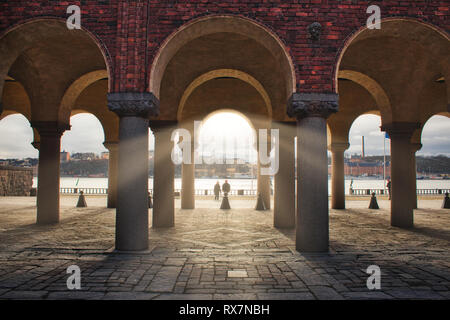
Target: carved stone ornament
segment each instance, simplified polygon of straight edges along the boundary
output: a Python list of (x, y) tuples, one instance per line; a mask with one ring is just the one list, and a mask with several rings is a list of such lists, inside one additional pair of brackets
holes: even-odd
[(127, 92), (125, 93), (109, 93), (107, 97), (108, 99), (108, 106), (109, 110), (116, 113), (120, 117), (134, 116), (135, 117), (142, 117), (146, 118), (152, 116), (159, 116), (159, 101), (153, 94), (148, 92), (142, 93), (133, 93)]
[(66, 130), (70, 130), (71, 126), (69, 124), (63, 123), (56, 121), (31, 121), (31, 127), (35, 128), (39, 133), (40, 136), (61, 136)]
[(307, 93), (294, 93), (290, 99), (288, 103), (287, 113), (289, 117), (294, 117), (298, 119), (309, 117), (321, 117), (326, 119), (333, 113), (338, 112), (338, 95), (330, 93), (331, 94)]
[(414, 131), (420, 128), (420, 123), (414, 122), (393, 122), (391, 123), (385, 124), (381, 126), (381, 130), (386, 132), (388, 133), (390, 137), (397, 136), (403, 136), (409, 138), (413, 135)]
[(311, 39), (315, 41), (319, 40), (320, 37), (322, 32), (322, 27), (320, 23), (319, 22), (315, 22), (311, 24), (310, 24), (307, 29)]

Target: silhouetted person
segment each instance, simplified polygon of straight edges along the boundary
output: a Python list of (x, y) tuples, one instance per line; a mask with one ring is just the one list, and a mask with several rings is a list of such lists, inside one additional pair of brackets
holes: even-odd
[(387, 185), (389, 197), (389, 200), (391, 200), (391, 181), (388, 179)]
[(214, 187), (215, 200), (219, 200), (219, 197), (221, 190), (220, 186), (219, 181), (217, 181)]
[(230, 191), (230, 185), (226, 179), (225, 182), (222, 187), (222, 191), (223, 191), (225, 196), (227, 196)]

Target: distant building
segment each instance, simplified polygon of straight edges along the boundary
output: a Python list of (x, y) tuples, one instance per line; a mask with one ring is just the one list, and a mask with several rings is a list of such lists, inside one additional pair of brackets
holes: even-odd
[[(368, 161), (358, 155), (352, 155), (351, 157), (344, 160), (344, 174), (347, 176), (374, 176), (383, 177), (384, 173), (384, 166), (383, 161)], [(386, 177), (389, 177), (391, 175), (390, 170), (390, 162), (386, 160)], [(329, 175), (331, 175), (331, 165), (329, 165)]]
[[(352, 176), (383, 176), (384, 172), (384, 166), (382, 162), (366, 162), (360, 161), (362, 162), (349, 162), (345, 163), (344, 168), (345, 175)], [(390, 176), (390, 163), (386, 162), (386, 177)]]
[(109, 153), (107, 150), (106, 152), (102, 152), (100, 157), (102, 158), (100, 159), (108, 160), (109, 158)]
[(70, 161), (70, 156), (69, 152), (63, 151), (60, 154), (60, 160), (62, 163)]
[(74, 153), (73, 155), (72, 153), (71, 159), (76, 160), (86, 160), (84, 161), (94, 160), (98, 158), (96, 154), (94, 153)]

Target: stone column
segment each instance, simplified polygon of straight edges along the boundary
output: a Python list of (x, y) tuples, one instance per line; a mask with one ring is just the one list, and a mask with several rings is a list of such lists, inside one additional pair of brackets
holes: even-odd
[(190, 124), (186, 126), (181, 126), (190, 132), (191, 138), (191, 164), (187, 164), (183, 163), (182, 166), (182, 179), (181, 202), (181, 209), (195, 209), (195, 175), (194, 152), (194, 135), (193, 124), (194, 123)]
[[(257, 143), (258, 141), (257, 149), (258, 153), (257, 166), (257, 194), (261, 194), (263, 200), (265, 205), (266, 209), (270, 210), (271, 206), (271, 175), (261, 175), (261, 168), (269, 168), (271, 165), (263, 165), (260, 161), (260, 154), (261, 150), (259, 148), (259, 133), (258, 128), (256, 132), (257, 136)], [(267, 135), (267, 152), (270, 153), (271, 144), (270, 141), (270, 130), (266, 129), (268, 130)], [(262, 129), (265, 130), (265, 128)]]
[(297, 204), (296, 227), (296, 250), (303, 252), (327, 252), (329, 243), (328, 185), (327, 135), (326, 119), (332, 112), (336, 112), (338, 108), (338, 96), (334, 94), (294, 93), (289, 102), (288, 109), (288, 116), (297, 118)]
[(275, 175), (274, 182), (275, 186), (274, 195), (274, 227), (281, 228), (291, 228), (295, 227), (295, 141), (296, 129), (295, 122), (283, 122), (274, 124), (275, 129), (279, 129), (279, 137), (280, 141), (279, 152), (279, 170)]
[(345, 209), (345, 183), (344, 160), (344, 153), (349, 147), (349, 143), (332, 143), (330, 147), (330, 151), (332, 152), (332, 209)]
[(420, 143), (411, 143), (411, 171), (412, 169), (411, 178), (411, 193), (413, 209), (417, 209), (418, 205), (417, 196), (417, 171), (416, 156), (416, 152), (420, 150), (422, 148), (422, 144)]
[(175, 167), (171, 157), (171, 153), (174, 145), (171, 139), (172, 131), (176, 129), (176, 121), (150, 121), (150, 127), (153, 132), (155, 137), (154, 160), (153, 196), (153, 214), (152, 227), (156, 228), (161, 227), (174, 227), (174, 177)]
[(158, 101), (152, 93), (109, 93), (108, 98), (108, 107), (120, 117), (119, 128), (118, 178), (116, 220), (116, 242), (115, 246), (117, 250), (132, 251), (146, 250), (148, 246), (148, 143), (148, 116), (158, 115)]
[(107, 208), (117, 208), (117, 185), (118, 163), (118, 142), (112, 141), (106, 141), (103, 143), (106, 149), (107, 148), (109, 152), (108, 171), (108, 189)]
[(59, 123), (55, 121), (37, 121), (31, 123), (32, 127), (38, 130), (40, 136), (39, 151), (38, 177), (37, 200), (37, 224), (50, 224), (59, 222), (59, 193), (60, 171), (60, 149), (61, 137), (64, 131), (70, 129), (69, 125)]
[(261, 194), (263, 200), (266, 208), (268, 211), (271, 207), (271, 190), (270, 181), (271, 183), (270, 175), (261, 175), (261, 170), (260, 170), (263, 166), (258, 161), (258, 165), (257, 186), (257, 194)]
[(400, 122), (395, 122), (382, 127), (382, 131), (387, 131), (391, 140), (391, 190), (392, 194), (391, 199), (391, 225), (396, 227), (407, 228), (413, 227), (413, 202), (414, 198), (412, 194), (413, 187), (411, 175), (412, 175), (411, 146), (411, 138), (414, 130), (418, 128), (418, 123)]

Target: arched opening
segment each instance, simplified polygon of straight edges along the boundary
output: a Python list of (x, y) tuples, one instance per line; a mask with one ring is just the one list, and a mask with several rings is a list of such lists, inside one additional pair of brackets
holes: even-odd
[[(415, 19), (403, 18), (390, 18), (382, 20), (380, 30), (373, 31), (365, 27), (353, 35), (347, 42), (340, 55), (336, 65), (335, 79), (334, 79), (336, 91), (340, 92), (339, 78), (347, 78), (358, 83), (367, 89), (374, 98), (383, 118), (383, 124), (393, 122), (420, 122), (420, 114), (429, 107), (430, 99), (434, 101), (441, 96), (445, 97), (448, 90), (443, 82), (435, 81), (441, 78), (448, 78), (449, 66), (448, 52), (450, 48), (450, 42), (446, 33), (433, 26)], [(421, 99), (425, 96), (429, 97), (427, 105), (422, 104)]]
[(84, 29), (78, 30), (68, 30), (65, 22), (57, 19), (46, 18), (32, 20), (9, 29), (0, 39), (0, 44), (2, 55), (0, 69), (0, 89), (4, 88), (4, 80), (9, 76), (20, 82), (28, 93), (31, 103), (31, 121), (57, 120), (60, 104), (66, 90), (71, 85), (73, 81), (81, 76), (97, 70), (109, 70), (106, 56), (101, 45), (94, 36)]
[(353, 122), (349, 131), (349, 147), (345, 153), (345, 168), (344, 168), (346, 179), (345, 189), (347, 194), (351, 194), (351, 188), (355, 191), (354, 195), (359, 193), (354, 190), (380, 189), (385, 189), (386, 184), (385, 182), (390, 176), (390, 143), (385, 133), (380, 130), (381, 124), (381, 118), (378, 111), (372, 111), (357, 117)]
[[(185, 100), (192, 90), (206, 81), (213, 82), (229, 79), (238, 79), (248, 83), (257, 90), (266, 92), (265, 102), (260, 107), (265, 108), (268, 102), (273, 108), (273, 117), (282, 120), (286, 117), (286, 102), (295, 90), (295, 74), (292, 62), (281, 41), (271, 31), (249, 19), (236, 16), (207, 16), (191, 22), (182, 27), (168, 38), (157, 53), (152, 66), (149, 88), (160, 100), (160, 120), (175, 120), (173, 116), (177, 114), (175, 107), (181, 112), (184, 106)], [(237, 94), (237, 92), (225, 91), (221, 94), (228, 96)]]
[[(269, 129), (273, 120), (284, 121), (288, 119), (286, 109), (288, 100), (296, 89), (295, 73), (292, 61), (284, 45), (276, 35), (267, 28), (249, 19), (238, 16), (221, 15), (203, 17), (188, 23), (169, 36), (160, 48), (153, 61), (148, 89), (160, 100), (160, 114), (153, 125), (177, 121), (178, 127), (193, 131), (194, 121), (200, 121), (215, 111), (226, 109), (236, 110), (248, 117), (256, 129)], [(183, 165), (182, 175), (181, 208), (193, 210), (195, 201), (194, 166)], [(157, 206), (153, 211), (153, 221), (167, 219), (166, 225), (173, 225), (172, 213), (167, 220), (168, 212), (173, 212), (172, 199), (164, 203), (164, 208)], [(259, 189), (264, 183), (264, 194), (267, 203), (266, 207), (270, 209), (270, 177), (258, 179)], [(170, 154), (160, 145), (160, 151), (165, 157), (158, 162), (162, 164), (170, 160)], [(169, 135), (161, 133), (161, 138), (169, 144)], [(165, 186), (159, 186), (166, 192), (161, 192), (161, 197), (171, 191)], [(158, 168), (155, 168), (155, 192), (157, 188), (157, 176)], [(165, 172), (166, 168), (161, 166), (159, 170)], [(172, 175), (172, 168), (166, 172)], [(159, 204), (166, 200), (159, 199)], [(175, 180), (175, 190), (178, 185)]]
[[(0, 150), (0, 169), (3, 165), (5, 169), (16, 173), (3, 175), (0, 188), (1, 195), (31, 195), (31, 188), (36, 188), (37, 184), (36, 180), (38, 160), (38, 150), (33, 146), (34, 138), (34, 133), (30, 125), (29, 121), (24, 115), (10, 111), (1, 113), (0, 122)], [(32, 169), (30, 171), (16, 171), (23, 167)]]
[[(233, 165), (240, 164), (256, 164), (257, 156), (256, 147), (256, 132), (250, 121), (241, 113), (231, 110), (219, 110), (205, 117), (199, 129), (199, 136), (198, 147), (199, 155), (204, 163), (209, 164), (229, 164)], [(245, 176), (245, 178), (254, 178), (254, 168), (247, 168), (243, 173), (237, 167), (237, 171), (218, 170), (217, 174), (211, 171), (208, 176), (214, 178), (231, 179)]]
[[(61, 134), (69, 128), (69, 119), (71, 111), (81, 107), (75, 103), (85, 88), (104, 79), (108, 82), (109, 66), (105, 48), (98, 39), (85, 28), (69, 30), (64, 19), (50, 18), (37, 18), (14, 26), (6, 30), (0, 37), (0, 89), (3, 98), (8, 97), (8, 85), (5, 80), (12, 79), (20, 83), (29, 100), (29, 111), (31, 124), (39, 134), (39, 158), (37, 202), (37, 224), (55, 223), (59, 221), (60, 159)], [(20, 91), (20, 87), (15, 86), (16, 93)]]
[(435, 115), (428, 119), (421, 132), (421, 149), (417, 151), (417, 189), (450, 189), (450, 174), (449, 170), (450, 164), (450, 138), (447, 133), (450, 132), (450, 113), (444, 113)]
[(415, 176), (415, 158), (417, 133), (424, 121), (431, 115), (448, 110), (448, 85), (445, 81), (448, 77), (450, 62), (448, 55), (450, 44), (448, 35), (434, 26), (416, 19), (404, 18), (388, 18), (382, 20), (380, 30), (371, 30), (365, 27), (358, 31), (347, 41), (337, 61), (334, 82), (335, 88), (341, 95), (341, 79), (346, 79), (359, 84), (369, 92), (382, 118), (382, 128), (389, 133), (391, 148), (391, 164), (392, 196), (390, 204), (391, 208), (391, 225), (399, 227), (414, 227), (413, 209), (417, 207)]
[[(88, 198), (90, 194), (106, 194), (108, 187), (108, 170), (109, 152), (104, 145), (105, 139), (105, 133), (101, 122), (96, 116), (83, 110), (78, 109), (72, 111), (72, 115), (70, 118), (71, 130), (64, 133), (61, 139), (60, 177), (60, 189), (66, 193), (77, 193), (82, 190)], [(103, 202), (104, 198), (97, 198), (89, 199), (90, 205), (96, 205), (106, 206)]]
[(2, 138), (0, 141), (0, 159), (4, 160), (11, 159), (23, 160), (28, 158), (31, 159), (36, 159), (38, 155), (38, 151), (33, 146), (34, 136), (33, 131), (28, 120), (24, 115), (17, 113), (11, 113), (7, 114), (3, 113), (0, 122), (0, 135)]
[[(197, 200), (221, 200), (224, 195), (223, 184), (227, 181), (230, 185), (229, 197), (231, 201), (239, 199), (238, 207), (251, 207), (254, 203), (240, 200), (254, 200), (258, 185), (257, 174), (258, 170), (256, 145), (257, 137), (254, 125), (248, 117), (242, 113), (232, 109), (219, 109), (207, 115), (200, 121), (195, 121), (193, 130), (191, 130), (194, 148), (191, 159), (194, 165), (183, 164), (179, 166), (181, 179), (175, 179), (175, 189), (182, 195), (181, 208), (194, 207), (190, 202), (196, 201), (188, 198), (194, 195)], [(199, 206), (220, 206), (220, 204), (203, 203), (197, 202)], [(221, 192), (217, 193), (217, 181)], [(191, 194), (184, 195), (183, 192)]]

